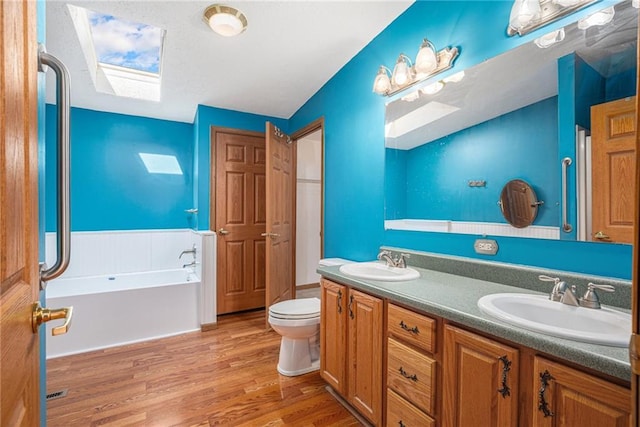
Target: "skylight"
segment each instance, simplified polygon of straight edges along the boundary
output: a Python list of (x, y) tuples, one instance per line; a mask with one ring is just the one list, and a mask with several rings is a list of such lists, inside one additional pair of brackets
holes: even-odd
[(80, 7), (68, 5), (90, 73), (97, 91), (114, 95), (154, 101), (160, 101), (160, 82), (163, 45), (165, 30), (151, 25), (126, 20)]

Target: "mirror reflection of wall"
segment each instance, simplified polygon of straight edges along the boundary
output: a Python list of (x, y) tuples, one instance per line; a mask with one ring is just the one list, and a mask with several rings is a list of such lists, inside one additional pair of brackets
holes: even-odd
[[(566, 27), (564, 41), (543, 49), (531, 42), (465, 71), (463, 81), (447, 84), (438, 94), (426, 96), (423, 92), (412, 102), (409, 97), (395, 99), (387, 105), (386, 115), (385, 228), (559, 239), (593, 239), (585, 219), (578, 225), (578, 219), (590, 217), (589, 187), (591, 166), (585, 163), (591, 156), (577, 149), (577, 127), (585, 129), (584, 136), (592, 133), (591, 106), (635, 95), (637, 10), (628, 1), (616, 5), (615, 20), (606, 26), (581, 29), (575, 24)], [(540, 199), (545, 201), (531, 227), (517, 229), (509, 225), (502, 215), (498, 203), (503, 186), (512, 179), (522, 179), (530, 183)], [(568, 155), (574, 159), (574, 167), (569, 169), (566, 210), (574, 231), (566, 233), (561, 230), (561, 158)], [(484, 180), (485, 186), (470, 185)], [(576, 177), (576, 169), (586, 171)]]

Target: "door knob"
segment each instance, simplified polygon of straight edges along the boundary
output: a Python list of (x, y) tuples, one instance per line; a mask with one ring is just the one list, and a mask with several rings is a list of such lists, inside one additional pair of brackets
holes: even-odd
[(594, 238), (598, 239), (599, 240), (609, 240), (610, 238), (609, 236), (601, 231), (597, 231), (599, 232), (595, 233)]
[(37, 333), (39, 326), (42, 324), (52, 320), (64, 319), (63, 325), (53, 328), (52, 333), (53, 336), (59, 335), (67, 333), (70, 327), (73, 313), (73, 307), (54, 309), (45, 308), (41, 307), (40, 302), (35, 302), (32, 307), (32, 329), (34, 333)]
[(280, 236), (278, 233), (274, 233), (266, 232), (265, 233), (261, 233), (261, 236), (264, 237), (271, 237), (269, 238), (274, 239)]
[(225, 228), (220, 228), (217, 233), (220, 235), (228, 235), (229, 233), (229, 231), (224, 229)]

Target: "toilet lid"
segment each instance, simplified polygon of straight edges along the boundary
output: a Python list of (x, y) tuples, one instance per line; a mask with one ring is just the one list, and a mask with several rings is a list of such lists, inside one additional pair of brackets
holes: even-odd
[(289, 319), (302, 319), (316, 317), (320, 315), (320, 299), (313, 297), (315, 298), (306, 298), (282, 301), (273, 305), (269, 308), (269, 313), (275, 317)]

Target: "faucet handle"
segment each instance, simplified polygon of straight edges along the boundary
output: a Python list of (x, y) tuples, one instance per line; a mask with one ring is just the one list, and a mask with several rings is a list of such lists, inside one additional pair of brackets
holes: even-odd
[(552, 277), (545, 275), (538, 275), (539, 280), (549, 282), (554, 282), (554, 286), (550, 294), (549, 299), (557, 302), (562, 300), (565, 292), (570, 291), (568, 285), (558, 277)]
[(599, 299), (596, 289), (611, 293), (615, 291), (615, 287), (608, 285), (602, 285), (589, 282), (587, 288), (587, 290), (582, 298), (580, 298), (580, 305), (587, 308), (600, 309), (601, 305)]
[(406, 253), (400, 253), (395, 261), (396, 267), (402, 268), (406, 268), (406, 259), (409, 258), (410, 258), (410, 254)]

